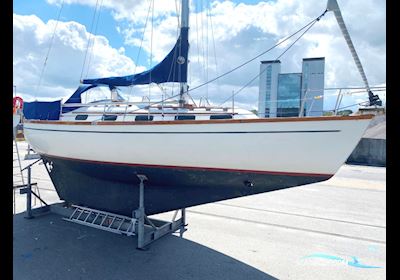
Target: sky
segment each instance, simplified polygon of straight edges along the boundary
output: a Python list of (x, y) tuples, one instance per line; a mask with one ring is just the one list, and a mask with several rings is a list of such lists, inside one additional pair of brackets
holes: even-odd
[[(117, 0), (13, 0), (13, 75), (14, 90), (27, 101), (67, 99), (79, 85), (80, 79), (128, 75), (149, 69), (162, 60), (175, 44), (177, 37), (180, 0), (154, 0), (154, 10), (150, 5), (153, 0)], [(191, 0), (190, 4), (189, 67), (188, 84), (193, 88), (237, 66), (263, 52), (293, 33), (323, 13), (326, 7), (326, 1), (315, 0), (231, 1)], [(325, 88), (352, 87), (364, 86), (362, 80), (332, 12), (328, 12), (280, 58), (282, 73), (301, 72), (302, 59), (309, 57), (325, 57)], [(378, 0), (338, 0), (343, 17), (368, 79), (370, 86), (386, 86), (386, 2)], [(293, 39), (236, 71), (208, 85), (192, 91), (191, 95), (195, 101), (206, 97), (216, 106), (228, 99), (227, 105), (231, 104), (229, 98), (234, 93), (240, 91), (235, 97), (235, 105), (250, 109), (257, 109), (259, 84), (258, 74), (261, 60), (273, 60), (279, 57), (293, 41)], [(170, 95), (177, 93), (177, 87), (151, 85), (130, 87), (122, 91), (122, 95), (129, 100), (140, 100), (144, 94), (154, 101), (165, 94)], [(344, 90), (347, 94), (342, 99), (341, 108), (368, 100), (366, 92)], [(337, 90), (325, 90), (324, 111), (333, 109), (337, 96)], [(385, 102), (386, 90), (374, 92)], [(241, 90), (251, 79), (255, 80)]]

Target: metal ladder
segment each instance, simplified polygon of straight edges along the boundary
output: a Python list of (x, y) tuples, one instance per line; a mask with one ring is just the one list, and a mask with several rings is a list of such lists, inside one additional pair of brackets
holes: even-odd
[(77, 223), (96, 228), (111, 232), (120, 234), (124, 234), (128, 236), (135, 235), (135, 227), (137, 220), (133, 218), (128, 217), (107, 212), (89, 208), (75, 205), (71, 207), (75, 208), (72, 214), (67, 218), (63, 218), (64, 220)]
[[(18, 168), (17, 173), (20, 173), (16, 175), (20, 176), (20, 180), (16, 181), (12, 181), (15, 183), (13, 184), (20, 183), (24, 184), (24, 177), (23, 175), (21, 161), (19, 153), (18, 145), (16, 140), (14, 136), (13, 143), (13, 154), (16, 154), (17, 156), (17, 158), (15, 160), (13, 157), (13, 169), (16, 168)], [(14, 162), (17, 161), (18, 165), (15, 165)], [(15, 175), (15, 172), (12, 173)]]
[[(132, 211), (132, 217), (133, 218), (99, 210), (77, 205), (73, 205), (65, 207), (61, 207), (60, 213), (64, 213), (64, 220), (111, 232), (121, 234), (125, 234), (128, 236), (137, 235), (137, 248), (145, 250), (146, 247), (151, 243), (161, 238), (162, 236), (179, 231), (181, 238), (186, 229), (186, 213), (185, 208), (179, 209), (175, 211), (172, 221), (163, 221), (147, 217), (144, 205), (144, 181), (148, 180), (146, 176), (142, 174), (136, 174), (140, 181), (139, 188), (139, 208)], [(177, 220), (177, 215), (180, 210), (181, 214)], [(55, 207), (51, 208), (55, 212), (57, 208)]]
[[(15, 214), (16, 210), (16, 186), (25, 184), (24, 176), (23, 175), (21, 162), (19, 152), (18, 145), (16, 139), (16, 133), (14, 130), (13, 137), (13, 155), (16, 154), (18, 158), (14, 159), (14, 155), (13, 158), (13, 214)], [(18, 165), (14, 164), (15, 161), (17, 161)], [(15, 178), (19, 178), (19, 180), (15, 180)]]

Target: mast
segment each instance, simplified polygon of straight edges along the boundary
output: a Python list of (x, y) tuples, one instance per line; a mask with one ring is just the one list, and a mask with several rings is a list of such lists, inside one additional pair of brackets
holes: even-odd
[[(181, 23), (180, 32), (181, 44), (184, 40), (188, 40), (189, 19), (189, 0), (182, 0), (181, 13)], [(179, 106), (183, 108), (186, 103), (187, 105), (187, 96), (188, 88), (187, 81), (180, 83), (180, 91)], [(185, 63), (187, 64), (184, 64), (186, 68), (186, 74), (187, 72), (188, 63)]]
[(370, 105), (375, 105), (382, 106), (382, 101), (380, 100), (378, 95), (374, 95), (371, 90), (363, 68), (360, 60), (355, 49), (353, 44), (349, 33), (344, 22), (339, 6), (336, 0), (328, 0), (327, 7), (327, 11), (333, 11), (334, 14), (343, 35), (349, 48), (354, 60), (360, 74), (362, 78), (368, 93), (369, 97)]

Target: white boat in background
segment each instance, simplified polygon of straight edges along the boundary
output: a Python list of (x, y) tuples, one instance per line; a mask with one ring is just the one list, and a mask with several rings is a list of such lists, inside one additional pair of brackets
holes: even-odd
[[(139, 191), (137, 174), (147, 175), (145, 208), (148, 215), (231, 198), (266, 192), (323, 181), (333, 176), (355, 148), (368, 125), (374, 115), (289, 118), (259, 118), (248, 110), (233, 108), (220, 108), (208, 106), (196, 107), (186, 101), (187, 88), (188, 36), (188, 24), (189, 8), (187, 0), (182, 0), (181, 33), (173, 49), (160, 64), (145, 72), (131, 76), (84, 80), (82, 85), (64, 105), (64, 109), (59, 120), (24, 120), (25, 137), (34, 150), (42, 156), (60, 198), (70, 203), (130, 216), (133, 209), (137, 209)], [(151, 104), (147, 106), (141, 106), (115, 99), (108, 102), (81, 104), (81, 95), (92, 88), (107, 85), (113, 92), (117, 87), (164, 82), (181, 82), (180, 100), (176, 105)]]

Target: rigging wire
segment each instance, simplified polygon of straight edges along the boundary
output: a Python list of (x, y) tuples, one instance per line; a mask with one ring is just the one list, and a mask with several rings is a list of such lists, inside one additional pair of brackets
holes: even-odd
[[(151, 24), (151, 30), (150, 47), (150, 59), (149, 64), (150, 62), (149, 68), (150, 70), (152, 66), (153, 52), (153, 37), (154, 19), (154, 0), (152, 0), (152, 7)], [(150, 103), (151, 89), (152, 71), (150, 71), (149, 76), (150, 81), (149, 82), (148, 93), (148, 97)]]
[[(147, 14), (143, 31), (140, 44), (139, 50), (136, 58), (134, 70), (133, 74), (136, 74), (137, 66), (139, 62), (139, 59), (141, 52), (144, 40), (145, 33), (147, 26), (148, 21), (150, 14), (152, 4), (152, 0), (149, 0), (149, 6)], [(131, 85), (130, 88), (129, 95), (131, 95), (133, 90), (133, 85)], [(132, 74), (132, 78), (133, 80), (133, 76)]]
[[(215, 40), (214, 33), (213, 25), (212, 20), (211, 14), (209, 11), (209, 16), (210, 20), (211, 30), (213, 45), (214, 56), (215, 64), (215, 71), (217, 76), (219, 75), (218, 72), (218, 66), (216, 50)], [(219, 88), (220, 84), (219, 85), (219, 80), (217, 80), (217, 88)], [(211, 8), (210, 9), (211, 11)]]
[(38, 90), (39, 90), (43, 76), (44, 72), (50, 52), (51, 51), (55, 36), (56, 30), (58, 25), (62, 10), (64, 6), (64, 0), (63, 0), (61, 4), (60, 9), (58, 14), (57, 19), (53, 32), (50, 42), (50, 44), (46, 55), (42, 69), (39, 80), (39, 82), (36, 88), (34, 95), (34, 96), (36, 100), (36, 95)]
[[(326, 10), (321, 16), (314, 20), (312, 24), (297, 38), (273, 61), (276, 61), (281, 57), (296, 43), (311, 29), (314, 25), (326, 12)], [(223, 102), (220, 105), (220, 106), (238, 94), (244, 89), (248, 86), (254, 81), (262, 74), (268, 69), (266, 67), (264, 70), (259, 73), (252, 79), (242, 87), (235, 93)]]
[[(364, 86), (362, 87), (338, 87), (328, 88), (324, 88), (324, 90), (334, 90), (347, 89), (351, 90), (356, 89), (368, 89)], [(382, 88), (386, 89), (386, 86), (371, 86), (368, 88), (373, 89), (384, 89)]]
[(146, 29), (152, 5), (152, 0), (149, 0), (149, 6), (145, 22), (145, 25), (143, 31), (140, 45), (138, 53), (135, 64), (134, 73), (132, 74), (136, 74), (137, 67), (139, 58), (141, 53), (143, 43)]
[(92, 18), (91, 25), (88, 38), (89, 37), (86, 50), (82, 67), (82, 69), (80, 77), (80, 82), (82, 79), (85, 67), (87, 56), (89, 49), (90, 44), (92, 36), (93, 27), (95, 19), (97, 13), (98, 5), (99, 0), (96, 0), (96, 7)]
[[(170, 67), (167, 80), (170, 80), (172, 74), (172, 80), (175, 80), (175, 74), (174, 68), (177, 67), (176, 65), (172, 64), (171, 63)], [(177, 0), (175, 2), (176, 13), (178, 17), (178, 21), (179, 20), (179, 16), (181, 9), (180, 11), (179, 6)], [(180, 36), (180, 34), (181, 24), (179, 22), (177, 29), (177, 41), (176, 41), (177, 43)], [(175, 83), (172, 83), (171, 90), (171, 95), (174, 95), (175, 85)], [(173, 57), (175, 57), (177, 56), (178, 48), (174, 48), (174, 50)], [(182, 43), (182, 41), (178, 41), (181, 43)], [(174, 47), (177, 45), (175, 43)], [(179, 73), (178, 74), (179, 76)], [(179, 89), (179, 86), (178, 87)]]
[(317, 21), (323, 16), (324, 16), (327, 11), (326, 9), (323, 14), (322, 14), (318, 17), (310, 22), (294, 33), (289, 36), (285, 38), (281, 41), (273, 46), (254, 57), (234, 68), (212, 79), (205, 83), (199, 85), (188, 90), (192, 91), (201, 87), (202, 87), (208, 83), (210, 83), (227, 75), (235, 71), (251, 62), (265, 54), (280, 45), (305, 29), (310, 25)]
[(89, 73), (91, 62), (93, 55), (94, 51), (93, 51), (95, 43), (95, 38), (97, 34), (98, 23), (99, 21), (100, 16), (100, 12), (102, 8), (103, 2), (103, 0), (101, 0), (100, 6), (98, 11), (97, 14), (97, 18), (95, 26), (94, 34), (91, 46), (89, 52), (89, 58), (87, 66), (87, 71), (85, 77), (87, 78)]
[[(179, 6), (178, 1), (179, 0), (175, 0), (176, 13), (177, 15), (178, 23), (176, 33), (176, 37), (178, 41), (179, 36), (180, 37), (181, 23), (180, 15), (182, 7)], [(175, 80), (175, 71), (173, 71), (176, 66), (177, 65), (171, 64), (170, 69), (170, 71), (168, 75), (168, 81), (170, 78), (172, 73), (172, 79)], [(174, 83), (173, 82), (171, 89), (171, 95), (173, 95), (176, 88), (176, 84)], [(175, 48), (173, 56), (176, 57), (178, 49), (179, 48)], [(178, 85), (177, 87), (179, 91), (180, 86)], [(181, 43), (183, 42), (181, 41), (180, 41)]]
[(202, 71), (203, 77), (204, 81), (205, 79), (205, 84), (207, 84), (206, 74), (205, 61), (205, 51), (204, 26), (204, 18), (203, 20), (204, 14), (203, 10), (204, 8), (203, 2), (202, 0), (200, 1), (201, 9), (200, 17), (201, 25), (201, 50), (202, 54), (203, 66), (204, 71)]
[[(305, 29), (307, 30), (301, 34), (289, 48), (303, 36), (316, 22), (320, 20), (320, 18), (326, 14), (327, 10), (325, 10), (322, 14), (315, 19), (314, 19), (294, 33), (288, 36), (278, 43), (266, 50), (254, 57), (248, 60), (236, 67), (210, 80), (204, 83), (190, 89), (187, 91), (189, 92), (199, 88), (205, 85), (223, 77), (235, 71), (251, 62), (270, 51), (283, 43), (291, 38)], [(150, 105), (156, 105), (177, 97), (181, 95), (180, 94), (176, 94), (169, 97), (160, 101), (150, 103), (152, 104)], [(278, 58), (284, 54), (287, 50), (285, 50)], [(140, 110), (141, 109), (137, 109), (132, 111), (133, 112)], [(254, 77), (251, 82), (255, 79)]]
[[(209, 6), (208, 8), (209, 1), (207, 0), (206, 3), (205, 8), (206, 26), (206, 41), (205, 45), (206, 45), (205, 63), (205, 67), (206, 81), (208, 81), (209, 67), (209, 26), (209, 16), (208, 18)], [(207, 101), (209, 96), (209, 91), (208, 84), (206, 86), (206, 95)]]
[[(199, 8), (198, 2), (197, 0), (196, 5), (195, 19), (196, 25), (196, 40), (197, 58), (197, 63), (199, 66), (201, 65), (200, 60), (200, 49), (199, 32), (199, 19), (198, 21), (199, 15), (199, 10), (201, 14), (201, 7)], [(188, 91), (187, 94), (189, 95)]]
[[(350, 95), (358, 93), (363, 93), (368, 92), (367, 88), (364, 88), (364, 90), (355, 91), (345, 92), (347, 93), (342, 93), (342, 95)], [(375, 90), (373, 91), (386, 91), (386, 87), (385, 89), (380, 88)]]
[[(180, 24), (180, 15), (178, 5), (178, 0), (175, 0), (175, 7), (177, 15), (178, 26), (178, 30), (179, 30), (181, 25)], [(178, 33), (177, 35), (179, 35)]]
[[(199, 66), (200, 64), (200, 50), (199, 33), (198, 16), (198, 12), (196, 12), (196, 17), (195, 15), (196, 21), (196, 38), (197, 54), (197, 60)], [(198, 3), (197, 1), (196, 4)]]
[[(175, 0), (175, 10), (177, 17), (178, 24), (177, 25), (176, 34), (176, 38), (179, 38), (180, 31), (181, 27), (180, 18), (180, 11), (179, 7), (178, 0)], [(171, 80), (170, 79), (172, 73), (173, 75), (173, 80), (175, 76), (175, 70), (173, 74), (173, 72), (174, 65), (171, 64), (167, 80)], [(159, 87), (162, 91), (162, 100), (164, 97), (164, 93), (167, 94), (167, 93), (166, 89), (165, 89), (160, 86)], [(175, 84), (176, 83), (173, 83), (171, 89), (171, 95), (173, 95), (174, 94)], [(177, 49), (175, 48), (174, 55), (175, 58), (176, 54)], [(163, 104), (162, 105), (163, 107)]]
[[(363, 106), (367, 104), (369, 104), (369, 99), (368, 101), (364, 101), (364, 102), (357, 103), (350, 105), (349, 105), (342, 107), (337, 108), (336, 111), (341, 110), (339, 109), (343, 109), (355, 106)], [(333, 111), (334, 111), (336, 110), (328, 110), (328, 112)]]

